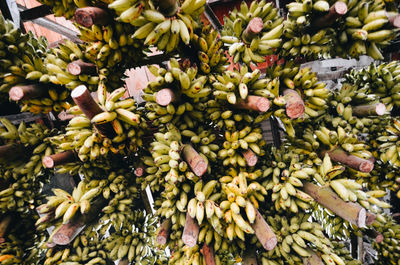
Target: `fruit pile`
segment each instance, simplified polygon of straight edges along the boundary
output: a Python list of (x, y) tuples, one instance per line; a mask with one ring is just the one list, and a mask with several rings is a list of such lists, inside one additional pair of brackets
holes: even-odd
[[(274, 5), (264, 0), (242, 3), (225, 17), (223, 29), (219, 32), (200, 20), (206, 0), (137, 1), (133, 0), (40, 1), (52, 6), (55, 14), (73, 18), (82, 42), (65, 41), (48, 45), (46, 39), (23, 33), (1, 17), (0, 22), (0, 92), (21, 106), (21, 111), (58, 114), (63, 111), (71, 117), (66, 121), (12, 124), (7, 118), (0, 118), (0, 264), (110, 264), (118, 259), (118, 264), (270, 264), (355, 265), (362, 263), (352, 258), (342, 242), (354, 235), (370, 237), (377, 252), (376, 264), (397, 264), (399, 225), (382, 211), (392, 206), (383, 199), (389, 190), (400, 193), (398, 138), (400, 134), (400, 122), (394, 117), (399, 107), (399, 87), (396, 83), (400, 68), (400, 62), (374, 63), (363, 69), (351, 70), (336, 90), (330, 90), (309, 67), (304, 68), (295, 60), (336, 56), (351, 57), (367, 54), (376, 59), (382, 59), (382, 48), (397, 36), (399, 17), (394, 3), (382, 1), (296, 1), (288, 4), (288, 18), (285, 22)], [(143, 103), (134, 100), (123, 86), (124, 70), (145, 65), (153, 48), (170, 56), (167, 62), (146, 66), (155, 77), (143, 90)], [(281, 146), (273, 146), (264, 140), (263, 124), (271, 118), (280, 120), (284, 134)], [(76, 185), (71, 191), (56, 186), (45, 196), (43, 186), (59, 173), (71, 174)], [(279, 58), (262, 72), (256, 66), (273, 53)], [(230, 60), (236, 70), (228, 70)], [(24, 220), (13, 227), (10, 222)]]

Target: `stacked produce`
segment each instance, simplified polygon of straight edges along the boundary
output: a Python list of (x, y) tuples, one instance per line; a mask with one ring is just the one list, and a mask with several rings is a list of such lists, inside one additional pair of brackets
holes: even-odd
[[(205, 0), (165, 1), (94, 1), (45, 2), (67, 17), (74, 15), (83, 43), (63, 42), (48, 49), (45, 40), (22, 34), (8, 22), (2, 21), (2, 47), (1, 84), (3, 89), (26, 110), (36, 113), (67, 111), (72, 117), (67, 124), (56, 123), (58, 129), (51, 130), (36, 123), (14, 125), (6, 119), (0, 119), (2, 188), (0, 195), (2, 218), (14, 215), (26, 219), (21, 225), (31, 231), (23, 235), (13, 229), (5, 238), (0, 258), (1, 264), (108, 264), (116, 260), (121, 264), (270, 264), (360, 264), (335, 240), (348, 238), (352, 235), (383, 235), (386, 239), (375, 237), (379, 264), (396, 262), (397, 225), (381, 212), (391, 206), (382, 200), (387, 186), (396, 189), (397, 158), (398, 121), (388, 113), (397, 109), (397, 62), (371, 66), (361, 71), (352, 71), (337, 91), (330, 91), (309, 68), (301, 68), (292, 57), (356, 56), (367, 53), (381, 59), (379, 48), (387, 45), (396, 34), (396, 18), (393, 6), (379, 1), (345, 2), (306, 1), (288, 4), (290, 18), (284, 23), (273, 4), (262, 1), (242, 4), (227, 17), (221, 34), (198, 21), (204, 9)], [(167, 64), (147, 66), (155, 78), (143, 90), (145, 103), (138, 104), (128, 96), (121, 79), (125, 70), (145, 62), (149, 46), (173, 55)], [(281, 120), (286, 133), (282, 146), (271, 146), (263, 139), (262, 122), (273, 116)], [(53, 172), (75, 174), (76, 185), (71, 192), (57, 187), (44, 199), (40, 190)], [(275, 63), (262, 74), (255, 66), (274, 52), (282, 56), (286, 62)], [(228, 70), (228, 53), (238, 70)], [(151, 206), (145, 190), (152, 192), (154, 202)], [(346, 38), (348, 45), (333, 48)], [(22, 41), (15, 47), (11, 38)], [(337, 19), (343, 7), (347, 10)], [(167, 247), (172, 255), (165, 256)]]
[(397, 36), (397, 29), (399, 26), (398, 10), (383, 1), (328, 1), (322, 0), (318, 1), (304, 0), (287, 4), (288, 12), (288, 18), (284, 23), (284, 41), (282, 47), (282, 51), (283, 55), (293, 58), (299, 56), (310, 58), (332, 57), (337, 55), (343, 57), (352, 57), (357, 58), (361, 55), (368, 55), (377, 60), (383, 60), (382, 48), (388, 46), (393, 39)]
[(221, 33), (221, 40), (229, 45), (229, 55), (233, 57), (233, 63), (244, 63), (248, 65), (260, 63), (265, 61), (265, 55), (272, 55), (282, 45), (282, 41), (281, 37), (283, 32), (283, 18), (278, 15), (278, 11), (271, 2), (261, 1), (253, 1), (250, 6), (242, 2), (238, 11), (235, 7), (229, 14), (229, 16), (224, 17), (224, 27)]

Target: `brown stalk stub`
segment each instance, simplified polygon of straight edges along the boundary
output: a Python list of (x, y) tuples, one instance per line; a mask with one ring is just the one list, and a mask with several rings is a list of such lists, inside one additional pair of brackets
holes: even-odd
[(346, 3), (339, 1), (337, 1), (330, 9), (328, 13), (324, 16), (319, 18), (314, 21), (313, 26), (316, 28), (322, 28), (330, 26), (340, 17), (344, 16), (348, 11), (348, 9)]
[(400, 15), (396, 15), (389, 17), (389, 22), (394, 26), (392, 27), (399, 28), (400, 28)]
[(247, 43), (250, 43), (254, 37), (255, 38), (262, 30), (264, 25), (262, 19), (258, 17), (254, 17), (256, 18), (251, 19), (248, 25), (244, 31), (242, 36), (244, 41)]
[(42, 86), (39, 84), (32, 84), (28, 85), (20, 86), (15, 86), (11, 88), (9, 92), (9, 96), (11, 100), (16, 101), (27, 99), (31, 99), (39, 97), (45, 94), (46, 93), (46, 89)]
[(186, 216), (186, 220), (182, 236), (182, 240), (186, 246), (193, 247), (197, 244), (197, 242), (199, 231), (199, 226), (195, 220), (190, 216), (188, 212), (187, 212)]
[(105, 25), (109, 22), (109, 16), (107, 11), (101, 8), (97, 7), (85, 7), (81, 8), (78, 8), (75, 12), (75, 21), (79, 24), (85, 27), (90, 27), (94, 24)]
[(178, 99), (177, 98), (173, 90), (168, 88), (164, 88), (157, 92), (155, 96), (156, 97), (156, 101), (159, 105), (164, 106), (166, 106), (173, 102), (174, 102)]
[(303, 100), (297, 91), (296, 91), (292, 89), (285, 89), (283, 92), (284, 97), (286, 101), (286, 113), (289, 118), (294, 119), (301, 117), (302, 117), (305, 111), (305, 105)]
[(46, 156), (42, 159), (43, 165), (47, 168), (53, 168), (59, 165), (60, 165), (76, 161), (76, 157), (74, 152), (71, 150), (66, 151), (48, 156)]
[(73, 75), (87, 74), (90, 75), (96, 74), (97, 70), (97, 69), (96, 65), (92, 63), (88, 63), (81, 60), (76, 60), (76, 61), (69, 63), (67, 67), (68, 72)]
[(235, 103), (235, 107), (243, 109), (251, 110), (261, 112), (265, 112), (269, 110), (270, 106), (270, 101), (266, 98), (259, 96), (251, 96), (253, 95), (249, 96), (244, 100), (239, 101), (236, 105)]

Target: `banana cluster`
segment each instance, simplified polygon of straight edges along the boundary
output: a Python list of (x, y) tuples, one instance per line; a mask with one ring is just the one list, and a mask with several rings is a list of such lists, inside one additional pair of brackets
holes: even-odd
[(139, 263), (154, 264), (163, 260), (165, 261), (165, 257), (163, 257), (159, 251), (153, 248), (153, 235), (155, 235), (157, 218), (151, 215), (147, 215), (142, 211), (135, 211), (130, 221), (135, 225), (122, 231), (113, 233), (107, 238), (103, 244), (108, 256), (112, 260), (120, 259), (121, 260), (126, 259), (131, 263)]
[[(175, 249), (172, 257), (169, 261), (169, 264), (180, 264), (183, 262), (185, 262), (196, 265), (205, 265), (206, 263), (204, 257), (198, 244), (197, 246), (191, 247), (185, 246), (181, 249)], [(215, 264), (218, 265), (224, 264), (231, 265), (235, 264), (238, 261), (240, 261), (240, 258), (236, 258), (231, 254), (233, 249), (228, 246), (226, 239), (221, 239), (223, 240), (220, 248), (217, 249), (213, 248), (215, 251), (214, 256)], [(199, 233), (199, 237), (205, 238), (207, 235), (207, 233)]]
[[(103, 75), (107, 75), (111, 82), (118, 83), (118, 79), (112, 76), (113, 74), (120, 75), (124, 73), (118, 73), (115, 68), (116, 66), (126, 68), (134, 67), (139, 60), (144, 54), (142, 51), (142, 42), (132, 38), (133, 28), (129, 25), (118, 22), (113, 22), (103, 26), (94, 24), (89, 28), (80, 25), (76, 25), (80, 32), (79, 37), (85, 42), (83, 55), (85, 59), (93, 63), (98, 67), (100, 79)], [(107, 73), (112, 71), (112, 74)]]
[(272, 3), (268, 3), (264, 0), (259, 1), (254, 1), (248, 6), (246, 2), (242, 2), (239, 10), (235, 8), (228, 15), (224, 17), (224, 27), (221, 31), (221, 40), (228, 45), (228, 49), (229, 55), (233, 57), (233, 63), (244, 63), (248, 66), (264, 62), (266, 55), (271, 55), (281, 48), (282, 42), (283, 25), (282, 23), (284, 19), (278, 15), (278, 9), (274, 7)]
[[(4, 92), (8, 92), (11, 87), (18, 85), (25, 85), (36, 84), (43, 86), (42, 82), (49, 82), (46, 68), (44, 65), (45, 54), (47, 47), (47, 40), (42, 37), (37, 39), (31, 34), (24, 34), (9, 21), (5, 21), (1, 16), (0, 21), (2, 25), (2, 39), (0, 39), (2, 49), (6, 49), (10, 56), (0, 56), (2, 64), (0, 68), (1, 75), (0, 82), (0, 91)], [(29, 111), (36, 114), (43, 113), (47, 113), (51, 111), (59, 112), (63, 109), (69, 109), (69, 94), (64, 87), (59, 86), (45, 87), (41, 96), (34, 98), (24, 99), (18, 104), (22, 105), (21, 111)], [(18, 43), (17, 47), (14, 43)]]
[(60, 1), (52, 0), (39, 0), (39, 2), (45, 5), (52, 7), (52, 8), (54, 15), (60, 17), (60, 16), (64, 16), (65, 18), (70, 19), (74, 16), (76, 8), (81, 8), (90, 5), (91, 0), (75, 0), (71, 1), (65, 0)]
[(340, 1), (347, 5), (347, 12), (335, 21), (330, 21), (327, 17), (324, 21), (324, 18), (337, 2), (321, 0), (317, 1), (308, 0), (298, 1), (287, 4), (288, 12), (289, 10), (288, 18), (284, 23), (284, 42), (282, 46), (282, 55), (286, 57), (293, 58), (300, 56), (311, 59), (324, 58), (328, 58), (337, 55), (343, 57), (350, 57), (357, 58), (361, 55), (368, 55), (377, 60), (382, 60), (383, 57), (381, 49), (387, 46), (397, 35), (397, 31), (390, 22), (390, 18), (397, 15), (397, 12), (386, 6), (385, 1)]
[[(309, 67), (302, 68), (300, 69), (293, 59), (282, 64), (277, 64), (267, 70), (267, 76), (274, 78), (279, 78), (282, 85), (284, 85), (284, 89), (288, 88), (297, 91), (303, 100), (305, 105), (304, 115), (296, 122), (302, 122), (305, 120), (311, 121), (318, 118), (327, 112), (328, 104), (332, 93), (326, 86), (325, 82), (320, 82), (317, 77), (315, 72), (312, 72)], [(288, 134), (290, 135), (293, 130), (290, 121), (288, 121), (288, 117), (284, 118), (282, 108), (274, 112), (275, 116), (279, 117), (284, 124)], [(280, 96), (275, 99), (273, 103), (281, 108), (286, 105), (285, 96)]]
[[(168, 70), (154, 66), (149, 66), (149, 70), (156, 76), (156, 79), (148, 84), (144, 90), (142, 97), (146, 101), (146, 116), (153, 126), (161, 126), (162, 124), (173, 123), (181, 129), (194, 129), (200, 121), (204, 120), (204, 116), (203, 111), (206, 107), (205, 103), (208, 95), (213, 91), (207, 82), (208, 76), (198, 75), (197, 67), (184, 66), (174, 59), (170, 59), (170, 69)], [(166, 102), (164, 98), (169, 98)], [(167, 90), (166, 94), (163, 93)], [(168, 89), (164, 89), (166, 86)]]
[[(42, 251), (39, 247), (38, 243), (43, 240), (45, 240), (45, 234), (36, 232), (34, 226), (35, 218), (37, 218), (37, 214), (32, 214), (24, 217), (14, 213), (9, 213), (1, 217), (2, 241), (0, 248), (0, 260), (1, 264), (11, 265), (12, 264), (40, 264)], [(11, 222), (15, 222), (12, 225)]]
[(197, 58), (199, 62), (199, 67), (200, 71), (204, 74), (217, 73), (215, 72), (222, 73), (226, 70), (226, 64), (228, 60), (222, 48), (223, 44), (219, 36), (217, 30), (213, 29), (211, 25), (202, 25), (201, 32), (193, 34), (192, 45), (198, 50), (197, 54)]
[(399, 246), (398, 241), (400, 238), (400, 225), (395, 222), (392, 217), (386, 215), (384, 218), (379, 221), (376, 221), (373, 225), (378, 232), (382, 234), (384, 238), (382, 242), (378, 243), (377, 241), (372, 242), (372, 246), (378, 253), (377, 259), (375, 262), (380, 265), (387, 264), (397, 264), (399, 257)]
[(88, 74), (72, 75), (68, 70), (68, 64), (76, 60), (80, 60), (87, 61), (84, 57), (86, 53), (83, 46), (75, 43), (70, 40), (67, 40), (61, 43), (56, 47), (51, 48), (49, 53), (47, 53), (44, 63), (46, 65), (44, 66), (46, 74), (39, 76), (38, 74), (38, 80), (42, 82), (50, 82), (57, 85), (61, 85), (66, 88), (66, 92), (68, 96), (69, 91), (67, 90), (72, 90), (78, 86), (83, 84), (87, 85), (90, 90), (95, 90), (100, 80), (99, 75), (86, 75)]
[(273, 251), (261, 253), (262, 264), (276, 264), (277, 257), (283, 259), (292, 264), (302, 264), (303, 259), (311, 256), (314, 252), (318, 253), (325, 264), (345, 264), (341, 257), (334, 253), (332, 242), (324, 235), (323, 228), (319, 223), (309, 221), (309, 214), (300, 213), (295, 216), (274, 215), (266, 217), (268, 222), (278, 237), (278, 244)]
[(344, 56), (350, 55), (352, 57), (357, 58), (361, 55), (368, 55), (377, 60), (383, 60), (381, 49), (390, 44), (390, 41), (397, 37), (397, 31), (389, 21), (390, 17), (398, 15), (398, 12), (387, 12), (385, 2), (383, 1), (344, 1), (347, 5), (348, 10), (339, 26), (340, 28), (337, 39), (338, 44), (337, 55)]
[(0, 31), (1, 35), (0, 40), (0, 62), (1, 60), (0, 69), (0, 91), (4, 93), (8, 91), (14, 85), (27, 82), (26, 79), (31, 80), (34, 78), (38, 70), (42, 69), (43, 65), (42, 57), (42, 53), (46, 50), (47, 44), (44, 38), (35, 39), (32, 34), (25, 34), (10, 21), (5, 19), (1, 14), (0, 17)]
[(47, 250), (45, 259), (43, 264), (49, 265), (58, 264), (66, 264), (73, 265), (90, 264), (88, 265), (100, 264), (104, 265), (111, 261), (108, 258), (108, 254), (105, 249), (101, 243), (101, 239), (100, 237), (93, 227), (93, 225), (89, 225), (82, 231), (80, 235), (76, 236), (72, 243), (66, 246), (57, 246), (50, 248)]
[(172, 3), (164, 4), (151, 1), (143, 1), (115, 0), (107, 6), (115, 11), (117, 15), (117, 20), (130, 24), (136, 28), (132, 37), (139, 40), (144, 40), (144, 44), (148, 46), (156, 46), (159, 50), (169, 52), (176, 50), (181, 40), (185, 45), (189, 45), (190, 41), (193, 36), (194, 29), (198, 27), (198, 23), (194, 20), (204, 11), (205, 0), (199, 0), (172, 1)]
[(117, 229), (122, 226), (126, 226), (132, 223), (131, 217), (135, 215), (134, 210), (140, 208), (138, 203), (140, 197), (138, 188), (136, 184), (129, 181), (129, 173), (120, 171), (118, 176), (112, 171), (108, 178), (108, 184), (102, 180), (98, 183), (106, 183), (103, 189), (102, 194), (105, 199), (109, 200), (108, 204), (102, 209), (103, 215), (99, 221), (104, 224), (100, 231), (103, 236), (106, 230), (111, 225)]
[[(139, 146), (142, 146), (143, 142), (141, 138), (145, 132), (142, 128), (146, 127), (146, 124), (141, 121), (140, 111), (136, 109), (135, 101), (130, 98), (123, 100), (119, 99), (126, 93), (126, 88), (121, 88), (114, 91), (107, 97), (105, 85), (101, 83), (98, 89), (98, 96), (100, 107), (105, 111), (96, 115), (90, 120), (82, 113), (78, 106), (71, 107), (67, 112), (77, 116), (71, 119), (68, 124), (67, 131), (64, 135), (57, 135), (50, 140), (55, 144), (59, 144), (60, 150), (75, 150), (78, 154), (78, 156), (82, 162), (93, 161), (101, 157), (107, 157), (109, 152), (113, 154), (135, 152)], [(116, 136), (112, 139), (107, 138), (95, 130), (92, 126), (106, 123), (111, 124)]]
[(67, 192), (63, 190), (58, 188), (52, 189), (54, 196), (47, 197), (47, 202), (39, 206), (38, 209), (39, 213), (44, 214), (36, 223), (38, 229), (43, 229), (53, 224), (58, 222), (62, 219), (63, 224), (67, 223), (77, 215), (78, 211), (82, 214), (86, 214), (90, 211), (91, 201), (101, 193), (101, 188), (99, 187), (90, 189), (86, 189), (86, 183), (82, 181), (73, 189), (72, 195)]
[(356, 84), (360, 88), (365, 87), (369, 88), (368, 92), (361, 91), (361, 95), (364, 92), (372, 98), (376, 98), (381, 103), (385, 104), (388, 111), (391, 111), (394, 106), (399, 107), (400, 103), (398, 94), (400, 86), (395, 82), (400, 76), (398, 78), (398, 72), (400, 65), (398, 61), (391, 61), (393, 62), (378, 64), (373, 62), (370, 66), (360, 70), (353, 70), (350, 74), (346, 76), (346, 81), (352, 84)]
[(315, 168), (301, 164), (298, 156), (292, 154), (289, 158), (284, 155), (286, 153), (291, 153), (291, 149), (284, 146), (281, 149), (271, 148), (270, 156), (268, 160), (272, 161), (271, 165), (263, 171), (263, 178), (268, 178), (262, 182), (262, 186), (267, 190), (272, 192), (271, 199), (274, 204), (276, 211), (284, 210), (285, 211), (290, 211), (293, 213), (298, 213), (300, 209), (306, 210), (311, 208), (313, 204), (314, 199), (300, 189), (304, 186), (302, 181), (309, 181), (318, 174)]
[[(206, 110), (208, 114), (209, 119), (213, 121), (220, 129), (225, 128), (229, 130), (234, 130), (241, 122), (245, 121), (249, 123), (259, 123), (270, 117), (271, 113), (268, 111), (270, 104), (269, 100), (273, 100), (279, 93), (279, 80), (276, 78), (259, 78), (261, 73), (258, 69), (251, 72), (246, 66), (242, 66), (239, 71), (226, 71), (222, 74), (219, 74), (210, 79), (214, 88), (213, 93), (213, 98), (208, 101)], [(249, 102), (251, 97), (254, 102), (262, 102), (262, 108), (258, 111), (243, 111), (244, 107), (240, 107), (241, 104), (245, 104)]]
[(261, 148), (267, 143), (263, 139), (262, 132), (261, 128), (252, 128), (249, 126), (245, 126), (242, 130), (230, 131), (226, 130), (224, 136), (224, 140), (222, 147), (218, 152), (218, 158), (222, 160), (222, 164), (225, 166), (231, 165), (234, 166), (238, 165), (241, 167), (245, 167), (248, 165), (253, 166), (256, 164), (252, 161), (249, 161), (253, 158), (247, 158), (250, 156), (263, 156), (265, 151)]

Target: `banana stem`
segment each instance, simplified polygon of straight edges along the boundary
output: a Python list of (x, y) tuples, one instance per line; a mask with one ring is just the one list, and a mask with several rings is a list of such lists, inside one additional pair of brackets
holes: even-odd
[[(80, 85), (71, 92), (71, 96), (74, 101), (88, 118), (91, 119), (96, 115), (103, 112), (99, 105), (95, 102), (88, 89), (84, 85)], [(109, 123), (105, 123), (103, 124), (99, 124), (95, 125), (98, 131), (103, 135), (111, 139), (116, 136), (116, 134), (111, 124)]]
[(71, 150), (66, 151), (48, 156), (43, 157), (42, 162), (45, 168), (53, 168), (57, 166), (76, 161), (77, 159), (75, 153)]
[(243, 265), (257, 265), (257, 258), (256, 253), (254, 248), (250, 249), (246, 249), (243, 260)]
[(374, 116), (379, 116), (384, 115), (386, 111), (386, 107), (385, 106), (383, 103), (376, 103), (378, 104), (368, 105), (362, 105), (353, 107), (352, 111), (354, 115), (359, 117)]
[(292, 89), (285, 89), (283, 92), (284, 97), (286, 102), (286, 113), (289, 118), (294, 119), (303, 116), (305, 109), (305, 105), (303, 100), (301, 97), (298, 92)]
[(216, 265), (214, 254), (213, 246), (208, 246), (205, 242), (201, 251), (205, 259), (205, 264), (208, 265)]
[(12, 218), (11, 215), (8, 215), (6, 216), (1, 220), (0, 225), (0, 238), (4, 238), (5, 235), (8, 227), (11, 222)]
[(178, 11), (179, 5), (177, 0), (158, 0), (157, 2), (159, 9), (160, 12), (167, 16), (174, 16)]
[(23, 146), (19, 144), (7, 144), (5, 145), (1, 145), (0, 148), (0, 158), (8, 160), (16, 157), (24, 151)]
[(199, 233), (199, 226), (195, 220), (190, 216), (188, 212), (187, 211), (186, 218), (186, 219), (182, 236), (182, 240), (186, 246), (193, 247), (197, 244), (197, 241)]
[(256, 154), (250, 149), (247, 150), (243, 152), (242, 153), (246, 161), (248, 166), (255, 166), (258, 160), (258, 158)]
[(37, 98), (45, 94), (46, 93), (46, 89), (42, 86), (38, 84), (30, 84), (32, 85), (19, 86), (15, 86), (10, 89), (9, 94), (10, 99), (14, 101)]
[(81, 215), (76, 218), (72, 219), (69, 223), (63, 224), (59, 230), (55, 233), (52, 239), (53, 243), (60, 245), (67, 245), (72, 242), (77, 235), (83, 230), (86, 224), (90, 222), (97, 217), (101, 210), (106, 204), (107, 201), (104, 199), (97, 199), (91, 203), (91, 208), (87, 214)]
[(309, 182), (303, 182), (303, 187), (304, 191), (312, 197), (316, 201), (321, 205), (325, 207), (339, 216), (351, 223), (361, 228), (365, 227), (366, 221), (366, 210), (359, 205), (351, 202), (346, 202), (339, 197), (329, 186), (320, 187), (316, 185)]
[(395, 16), (390, 16), (389, 18), (389, 22), (396, 28), (400, 28), (400, 15), (393, 15)]
[(324, 265), (324, 264), (320, 257), (313, 251), (308, 251), (312, 253), (311, 256), (303, 259), (303, 264), (306, 265)]
[(260, 212), (255, 208), (256, 213), (256, 217), (254, 223), (252, 224), (251, 225), (255, 232), (255, 234), (258, 239), (264, 248), (265, 249), (269, 251), (270, 250), (274, 249), (277, 243), (277, 238), (273, 231), (265, 220), (262, 216)]
[(366, 224), (367, 226), (372, 225), (372, 224), (376, 219), (376, 215), (372, 213), (368, 212), (367, 211), (366, 217), (367, 215), (366, 220)]
[(266, 98), (259, 96), (249, 96), (245, 99), (247, 100), (242, 100), (235, 104), (235, 107), (243, 109), (251, 110), (261, 112), (267, 112), (270, 107), (270, 101)]
[(156, 242), (161, 245), (165, 245), (168, 239), (170, 231), (171, 224), (171, 220), (169, 219), (167, 219), (163, 221), (160, 227), (160, 229), (158, 233), (156, 238)]
[(337, 19), (343, 16), (347, 13), (348, 9), (346, 3), (339, 1), (337, 1), (329, 10), (328, 14), (315, 20), (313, 24), (314, 28), (323, 28), (331, 26)]
[(155, 96), (156, 97), (156, 101), (159, 105), (164, 106), (166, 106), (173, 102), (176, 102), (178, 99), (173, 90), (168, 88), (164, 88), (157, 92)]
[(257, 17), (256, 17), (252, 19), (251, 19), (248, 25), (244, 31), (242, 35), (242, 39), (247, 43), (251, 43), (252, 39), (253, 39), (262, 31), (263, 27), (263, 22), (261, 18)]
[(79, 59), (68, 64), (67, 68), (69, 73), (76, 76), (81, 74), (85, 74), (92, 75), (97, 73), (97, 69), (96, 65), (92, 63), (88, 63), (83, 61)]
[(183, 158), (188, 164), (193, 172), (196, 176), (200, 177), (207, 171), (207, 167), (208, 167), (207, 163), (199, 154), (190, 144), (186, 144), (183, 148), (182, 152), (183, 156)]
[(109, 21), (109, 15), (107, 11), (101, 8), (97, 7), (82, 7), (84, 8), (80, 8), (76, 9), (75, 14), (75, 21), (79, 24), (85, 27), (90, 27), (94, 24), (102, 25), (106, 25)]
[(328, 154), (331, 159), (336, 162), (339, 162), (349, 167), (362, 172), (366, 172), (367, 173), (372, 171), (374, 167), (374, 162), (370, 160), (368, 160), (352, 155), (349, 154), (344, 150), (338, 147), (334, 149), (326, 152), (328, 153)]
[(134, 171), (134, 174), (138, 177), (139, 177), (143, 176), (144, 172), (144, 168), (143, 166), (139, 166), (141, 167), (137, 167)]

